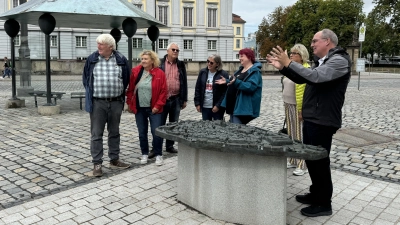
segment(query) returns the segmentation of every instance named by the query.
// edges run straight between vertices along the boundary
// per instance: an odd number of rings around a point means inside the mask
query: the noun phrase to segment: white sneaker
[[[156,162],[155,162],[157,166],[161,166],[163,163],[163,156],[158,155],[157,157],[156,155]]]
[[[140,160],[141,164],[147,164],[148,160],[148,155],[142,155],[141,162]]]
[[[296,168],[293,172],[293,174],[297,176],[301,176],[305,174],[306,173],[308,173],[308,170],[307,169],[303,170],[299,168]]]
[[[296,166],[288,162],[287,161],[287,166],[288,170],[290,168],[296,168]]]

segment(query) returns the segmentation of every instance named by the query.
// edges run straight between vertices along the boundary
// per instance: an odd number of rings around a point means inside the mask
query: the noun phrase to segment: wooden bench
[[[35,91],[27,93],[32,96],[34,96],[35,100],[35,107],[37,107],[37,97],[47,97],[47,91]],[[57,99],[61,99],[63,94],[67,94],[64,92],[51,92],[51,98],[55,98],[54,99],[55,104],[57,104]]]
[[[82,99],[85,98],[85,92],[71,92],[71,99],[74,98],[79,98],[80,100],[80,108],[82,111]]]

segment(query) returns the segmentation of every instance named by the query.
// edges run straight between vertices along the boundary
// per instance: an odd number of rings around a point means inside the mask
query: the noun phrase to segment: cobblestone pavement
[[[49,117],[39,116],[32,97],[25,97],[27,107],[18,109],[8,109],[0,108],[0,202],[0,224],[133,224],[226,224],[222,221],[216,221],[184,206],[176,201],[176,156],[165,153],[166,164],[161,167],[155,167],[154,163],[144,166],[138,164],[139,151],[137,130],[133,115],[126,113],[122,114],[121,129],[121,159],[134,165],[125,171],[111,170],[105,162],[105,174],[101,179],[88,176],[92,168],[89,146],[89,117],[86,112],[79,110],[79,99],[70,99],[69,93],[83,90],[79,76],[54,76],[52,80],[52,90],[66,92],[62,100],[56,102],[61,105],[61,114]],[[346,100],[343,110],[343,128],[356,128],[391,137],[392,141],[378,144],[359,147],[348,146],[339,140],[334,140],[331,156],[334,184],[333,215],[329,217],[307,218],[300,215],[299,210],[303,206],[295,201],[293,196],[306,191],[310,182],[308,176],[300,177],[293,176],[288,170],[288,188],[287,219],[289,224],[400,224],[400,110],[400,75],[374,74],[362,74],[359,91],[357,77],[353,76],[346,95]],[[280,76],[267,76],[264,80],[264,86],[262,104],[262,115],[251,123],[251,125],[275,131],[281,128],[284,116],[281,98]],[[188,108],[182,111],[181,119],[201,119],[193,105],[193,97],[195,77],[189,77],[189,99]],[[11,80],[0,80],[0,105],[4,106],[11,93]],[[37,90],[45,90],[46,85],[44,76],[33,76],[31,85]],[[38,98],[38,104],[45,104],[46,98]]]

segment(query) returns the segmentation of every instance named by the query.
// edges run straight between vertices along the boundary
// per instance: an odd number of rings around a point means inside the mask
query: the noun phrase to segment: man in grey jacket
[[[312,183],[310,187],[310,193],[295,196],[297,201],[304,204],[309,204],[311,206],[301,209],[301,214],[312,217],[331,215],[332,213],[331,201],[333,190],[330,167],[330,160],[329,155],[331,147],[333,134],[341,127],[342,121],[342,115],[341,110],[343,106],[347,87],[351,74],[351,62],[349,56],[342,48],[338,47],[338,39],[335,33],[328,29],[324,29],[315,34],[312,40],[311,45],[314,55],[319,58],[311,69],[305,68],[301,65],[289,59],[286,51],[284,51],[278,46],[271,51],[267,58],[274,67],[280,70],[281,73],[296,83],[300,84],[305,83],[307,84],[304,92],[302,114],[304,122],[303,125],[303,143],[306,144],[324,147],[327,151],[328,157],[318,160],[306,160],[307,165]]]

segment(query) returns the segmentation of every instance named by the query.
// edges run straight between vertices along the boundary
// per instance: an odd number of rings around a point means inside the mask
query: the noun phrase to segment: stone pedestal
[[[60,105],[56,105],[54,106],[38,106],[38,113],[41,115],[45,116],[49,116],[57,114],[60,114]]]
[[[8,99],[10,100],[7,100],[5,107],[6,108],[18,108],[25,107],[25,99],[20,99],[16,100],[12,99]]]
[[[34,90],[34,88],[32,87],[20,87],[18,88],[17,89],[17,96],[22,97],[28,97],[31,96],[27,93],[35,91]]]
[[[179,142],[177,196],[178,200],[215,219],[241,224],[268,225],[286,225],[286,184],[287,178],[286,157],[264,156],[221,152],[195,149]]]

